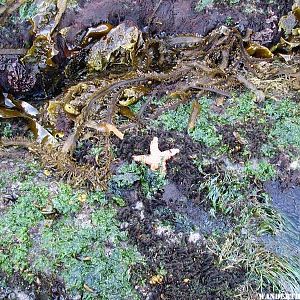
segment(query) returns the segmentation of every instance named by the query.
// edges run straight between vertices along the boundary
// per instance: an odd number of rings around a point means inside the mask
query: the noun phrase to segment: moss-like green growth
[[[255,98],[253,94],[251,93],[245,93],[238,96],[235,96],[227,100],[226,105],[227,103],[227,106],[224,113],[224,117],[228,123],[244,123],[255,117],[258,117],[259,108],[255,102]]]
[[[93,147],[89,150],[89,154],[95,157],[99,156],[102,152],[103,151],[103,147],[97,146],[99,147],[95,146]]]
[[[195,7],[196,11],[200,12],[202,11],[209,6],[213,5],[214,1],[215,0],[200,0],[197,4],[196,9]]]
[[[188,132],[192,139],[201,143],[211,148],[211,155],[216,156],[226,154],[230,156],[236,145],[242,145],[240,155],[246,160],[256,158],[260,159],[257,172],[261,172],[263,167],[267,167],[263,162],[269,164],[269,159],[283,152],[292,158],[300,155],[300,108],[299,104],[291,100],[287,99],[281,101],[267,100],[263,103],[256,103],[255,96],[251,93],[244,93],[225,100],[222,108],[216,109],[214,101],[206,98],[201,98],[199,102],[201,109],[194,129]],[[177,109],[164,112],[157,120],[153,121],[154,126],[174,131],[187,132],[188,122],[192,109],[191,104],[179,105]],[[269,176],[258,179],[267,180],[274,177],[276,171],[271,169],[270,165],[268,169],[263,172],[270,172]],[[156,105],[164,105],[165,98],[155,101]],[[250,173],[250,163],[247,164]]]
[[[1,135],[6,138],[11,138],[13,135],[12,127],[10,123],[3,124],[4,126],[3,131],[2,129],[2,133]]]
[[[286,118],[285,120],[277,122],[274,127],[271,131],[269,137],[271,138],[272,142],[277,144],[278,148],[283,150],[290,146],[293,146],[299,149],[300,149],[300,121],[299,117],[294,117],[296,118]]]
[[[57,196],[52,199],[52,204],[53,206],[58,212],[59,213],[64,215],[78,212],[81,208],[82,203],[80,201],[80,194],[73,191],[71,187],[67,185],[62,184],[61,186],[60,184],[60,190]]]
[[[37,7],[33,0],[31,1],[25,1],[25,2],[19,9],[19,17],[21,21],[25,21],[30,19],[38,12]]]
[[[5,171],[3,172],[2,173],[0,177],[0,192],[5,189],[8,183],[8,179],[10,176],[9,172]]]
[[[222,116],[224,124],[228,122],[241,128],[239,131],[242,131],[242,128],[247,126],[247,123],[255,124],[261,128],[266,134],[267,138],[262,145],[260,150],[262,155],[268,157],[274,156],[276,153],[283,152],[289,154],[293,152],[300,152],[300,117],[300,109],[299,104],[288,99],[280,100],[282,101],[266,100],[263,104],[256,103],[252,94],[250,93],[245,93],[243,95],[229,99],[224,113]]]
[[[249,186],[249,183],[246,181],[239,180],[237,176],[231,176],[230,174],[226,174],[223,176],[217,175],[208,179],[201,184],[201,190],[205,193],[207,201],[209,202],[211,207],[210,212],[214,217],[218,213],[225,215],[234,215],[234,214],[244,200],[245,192]]]
[[[0,270],[9,276],[15,273],[20,273],[27,281],[33,281],[38,274],[54,277],[58,276],[64,280],[68,293],[72,296],[81,295],[81,299],[136,299],[137,297],[130,283],[130,267],[142,259],[136,249],[128,244],[128,240],[125,232],[120,230],[115,208],[106,199],[104,193],[97,191],[87,194],[81,191],[75,191],[66,185],[60,185],[58,189],[52,190],[46,185],[40,185],[34,182],[36,174],[33,168],[29,175],[25,175],[24,181],[20,186],[19,191],[20,195],[13,203],[9,203],[0,216]],[[11,178],[8,174],[0,179],[2,184],[7,186],[11,185]],[[18,173],[18,180],[21,179]]]
[[[263,181],[267,181],[273,179],[276,175],[276,171],[273,165],[269,163],[266,161],[259,161],[259,162],[252,163],[254,162],[246,162],[245,167],[245,173],[247,176],[251,176],[255,178],[257,180]]]
[[[212,112],[211,108],[212,100],[205,98],[201,98],[199,102],[201,109],[200,114],[197,120],[196,124],[195,129],[190,131],[189,134],[194,140],[202,143],[209,147],[215,146],[219,144],[221,137],[218,133],[216,127],[217,123],[217,116]],[[191,104],[180,105],[176,110],[171,110],[166,112],[159,117],[153,124],[157,126],[161,126],[167,130],[174,130],[183,132],[187,129],[188,125],[189,118],[192,110]]]
[[[16,203],[10,206],[4,214],[0,216],[0,247],[2,250],[0,253],[0,269],[8,274],[12,274],[15,272],[24,272],[23,275],[30,280],[28,271],[29,267],[28,256],[33,242],[30,233],[31,228],[33,228],[45,218],[39,208],[47,205],[49,193],[46,187],[42,186],[36,186],[28,182],[22,183],[21,191],[23,195],[17,199]]]
[[[159,172],[150,171],[148,167],[142,164],[138,164],[134,162],[130,164],[126,163],[117,171],[117,174],[112,177],[110,184],[110,190],[117,195],[120,193],[120,189],[128,188],[132,187],[134,183],[138,181],[141,185],[143,194],[148,198],[152,196],[159,190],[167,183],[165,176]]]
[[[235,229],[224,235],[215,235],[210,237],[208,242],[210,250],[217,256],[217,263],[220,267],[225,269],[230,268],[244,268],[247,272],[248,281],[249,286],[256,286],[257,291],[261,292],[265,290],[273,292],[284,292],[287,290],[292,293],[296,293],[298,291],[300,283],[299,278],[300,278],[299,265],[293,263],[285,258],[276,256],[276,255],[268,251],[261,245],[253,241],[249,236],[241,234],[239,230]]]
[[[210,213],[214,216],[220,214],[230,216],[235,222],[240,223],[241,219],[240,218],[242,211],[247,207],[251,209],[260,205],[264,206],[268,204],[268,198],[266,194],[262,192],[259,186],[254,185],[252,177],[255,177],[255,180],[262,181],[270,178],[270,176],[274,176],[273,171],[270,165],[266,165],[263,162],[260,169],[252,169],[252,165],[247,166],[246,168],[238,173],[237,171],[228,171],[224,173],[207,175],[207,178],[202,183],[200,187],[205,199],[210,206]],[[260,201],[253,201],[248,203],[247,199],[255,199]],[[253,213],[248,211],[247,214],[254,215]]]
[[[267,153],[273,152],[280,151],[284,152],[288,154],[294,152],[300,153],[300,108],[299,104],[287,99],[280,101],[276,102],[271,100],[267,101],[263,109],[266,115],[267,121],[273,125],[270,129],[268,136],[268,141],[265,146]]]
[[[45,227],[41,233],[41,239],[39,247],[40,254],[35,261],[34,269],[38,272],[53,271],[61,276],[66,284],[67,290],[74,296],[83,291],[83,299],[135,299],[136,297],[132,290],[130,283],[130,278],[129,267],[137,261],[137,253],[134,248],[126,244],[127,238],[125,232],[120,232],[116,218],[116,211],[112,208],[108,207],[95,210],[90,216],[82,216],[80,215],[74,218],[67,215],[49,228]],[[86,291],[87,287],[90,292]]]
[[[224,173],[211,174],[207,174],[205,179],[200,186],[200,190],[204,198],[205,202],[209,205],[211,215],[217,217],[221,215],[229,217],[237,226],[245,226],[251,228],[254,235],[268,234],[275,234],[282,230],[284,225],[284,221],[280,215],[270,204],[270,199],[267,193],[262,190],[262,183],[267,180],[273,179],[276,174],[272,165],[264,161],[254,163],[246,162],[245,167],[238,170],[228,170]]]

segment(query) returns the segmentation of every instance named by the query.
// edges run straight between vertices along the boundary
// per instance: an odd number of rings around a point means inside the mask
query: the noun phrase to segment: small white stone
[[[166,229],[164,227],[158,226],[156,229],[156,231],[157,235],[161,235],[165,233]]]
[[[157,236],[158,235],[162,236],[160,235],[170,236],[172,234],[172,230],[170,228],[163,226],[158,226],[156,229]]]
[[[290,165],[290,169],[295,170],[300,169],[300,160],[295,160],[297,161],[293,161]]]
[[[193,232],[192,234],[191,232],[188,240],[190,243],[196,243],[200,240],[201,236],[199,232]]]
[[[247,229],[246,228],[242,228],[241,231],[242,236],[243,235],[247,235],[248,233]]]
[[[144,208],[143,202],[142,201],[138,201],[135,206],[135,209],[138,210],[143,210]]]
[[[16,295],[16,299],[19,300],[32,300],[32,298],[30,296],[23,292],[18,292]]]

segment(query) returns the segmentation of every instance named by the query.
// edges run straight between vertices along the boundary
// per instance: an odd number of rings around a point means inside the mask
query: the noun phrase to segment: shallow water
[[[204,235],[210,234],[214,231],[225,231],[229,229],[229,225],[223,219],[219,218],[215,218],[202,208],[187,198],[180,192],[175,184],[171,183],[166,186],[164,190],[163,199],[168,205],[170,207],[187,218],[192,225],[199,230],[200,233]]]
[[[300,187],[283,188],[278,181],[274,181],[266,184],[265,188],[267,192],[271,198],[271,203],[274,208],[278,211],[284,220],[285,225],[283,230],[274,236],[264,236],[263,240],[269,250],[277,254],[285,256],[289,258],[295,258],[300,264]]]

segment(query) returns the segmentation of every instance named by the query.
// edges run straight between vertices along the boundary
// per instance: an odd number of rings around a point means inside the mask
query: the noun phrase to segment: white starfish
[[[166,164],[167,160],[168,160],[175,155],[181,151],[178,149],[172,149],[164,151],[160,151],[158,145],[158,138],[154,137],[150,145],[150,154],[148,155],[135,155],[133,156],[133,160],[137,162],[141,162],[146,164],[150,166],[151,170],[155,171],[159,169],[162,173],[166,173]]]

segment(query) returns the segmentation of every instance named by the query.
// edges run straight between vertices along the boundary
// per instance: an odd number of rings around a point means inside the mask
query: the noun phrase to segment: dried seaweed
[[[58,147],[48,144],[39,144],[26,138],[18,137],[12,139],[2,138],[0,140],[0,147],[7,147],[16,146],[26,148],[40,159],[42,165],[48,169],[53,171],[53,174],[76,187],[83,186],[90,188],[99,188],[106,189],[106,182],[109,172],[109,166],[112,160],[112,154],[108,147],[109,143],[107,142],[100,160],[103,160],[105,165],[101,168],[84,164],[83,165],[79,164],[67,154],[62,152]]]

